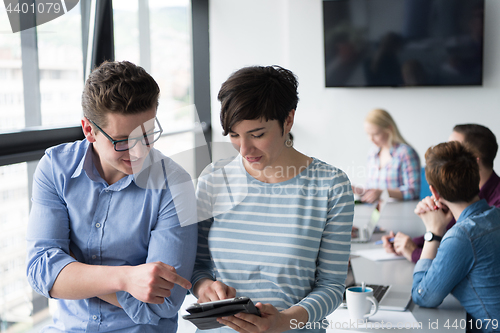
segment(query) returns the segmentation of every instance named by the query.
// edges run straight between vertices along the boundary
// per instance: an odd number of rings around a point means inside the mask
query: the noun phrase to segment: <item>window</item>
[[[28,183],[28,163],[21,163],[0,167],[0,247],[0,319],[4,327],[18,326],[14,323],[28,321],[32,311],[32,291],[25,276],[26,242],[25,238],[28,219],[29,206]]]
[[[9,146],[7,142],[12,141],[11,148],[20,142],[19,138],[28,142],[26,148],[38,149],[34,136],[30,144],[30,132],[20,132],[16,139],[9,136],[19,131],[42,125],[46,128],[65,126],[78,126],[81,113],[80,97],[83,86],[83,72],[80,5],[62,16],[37,27],[22,32],[12,33],[5,7],[1,3],[0,8],[0,138],[2,155]],[[0,331],[25,332],[37,323],[48,318],[47,299],[33,292],[27,281],[26,274],[26,231],[29,214],[31,180],[37,162],[31,153],[23,163],[5,164],[3,158],[0,169]],[[39,99],[32,92],[40,92]]]
[[[23,94],[21,40],[20,34],[13,34],[11,28],[5,7],[0,4],[0,98],[0,131],[20,129],[25,127]]]
[[[81,20],[80,6],[77,6],[64,15],[58,18],[37,27],[38,50],[40,77],[41,104],[42,126],[77,126],[81,117],[81,95],[83,87],[83,66]]]
[[[159,0],[140,1],[136,0],[113,1],[115,53],[115,60],[128,60],[141,66],[154,77],[160,88],[160,98],[157,116],[166,134],[155,146],[168,156],[175,154],[182,156],[182,160],[178,161],[191,175],[194,171],[194,160],[178,154],[187,151],[194,152],[194,132],[189,132],[197,118],[196,110],[193,106],[192,87],[192,44],[190,22],[190,1],[186,0],[169,1]],[[186,129],[188,132],[170,137],[168,132],[178,132]]]
[[[121,61],[126,60],[141,66],[139,54],[140,47],[139,42],[138,9],[138,0],[123,0],[121,1],[113,1],[113,17],[115,53],[115,60]]]
[[[49,316],[48,301],[32,291],[25,276],[26,243],[25,238],[29,214],[31,182],[38,159],[49,146],[82,138],[79,122],[81,115],[81,93],[83,88],[86,57],[96,50],[86,51],[88,18],[92,16],[91,1],[79,1],[78,5],[62,16],[25,32],[12,33],[5,7],[0,3],[0,286],[0,331],[27,332],[37,332]],[[142,66],[157,80],[161,90],[158,117],[164,129],[165,136],[154,145],[168,156],[182,156],[177,161],[192,174],[197,162],[194,149],[199,138],[200,125],[194,103],[193,87],[192,32],[191,25],[200,21],[192,22],[191,17],[195,4],[205,16],[202,21],[208,23],[208,8],[203,1],[175,0],[113,0],[115,60],[129,60]],[[205,51],[196,53],[207,57],[203,70],[196,71],[204,78],[200,86],[208,86],[204,79],[208,80],[208,46]],[[209,95],[204,98],[205,121],[209,121]],[[208,35],[202,37],[208,44]]]

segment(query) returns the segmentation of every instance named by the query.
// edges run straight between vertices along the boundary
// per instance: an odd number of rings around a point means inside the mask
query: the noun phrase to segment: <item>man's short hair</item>
[[[426,151],[425,158],[426,162],[425,171],[427,182],[435,188],[439,195],[449,202],[471,202],[479,192],[479,182],[480,180],[478,163],[474,154],[458,141],[452,141],[439,144],[430,148]]]
[[[253,120],[262,118],[266,120],[277,120],[284,131],[284,123],[291,110],[296,109],[299,98],[297,90],[298,84],[297,78],[291,71],[278,66],[254,66],[243,68],[233,73],[222,85],[218,95],[218,99],[221,103],[221,111],[220,118],[224,136],[231,132],[233,126],[243,120]]]
[[[86,81],[82,96],[82,105],[84,116],[88,119],[93,121],[101,127],[106,126],[107,114],[112,113],[127,115],[130,114],[137,114],[158,107],[158,103],[160,90],[158,85],[154,79],[141,67],[127,61],[117,62],[118,61],[110,62],[106,61],[92,71]]]
[[[495,135],[487,127],[477,124],[459,124],[454,127],[452,131],[462,134],[464,137],[464,145],[476,155],[476,157],[479,157],[483,165],[488,168],[493,168],[493,164],[498,150],[498,146]]]

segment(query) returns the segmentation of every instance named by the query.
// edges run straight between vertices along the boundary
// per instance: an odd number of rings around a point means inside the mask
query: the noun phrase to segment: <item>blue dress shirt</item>
[[[195,259],[197,236],[196,209],[194,190],[187,173],[178,165],[164,156],[153,164],[161,163],[166,177],[162,177],[162,186],[141,186],[138,176],[130,175],[109,186],[100,176],[93,162],[93,147],[88,141],[84,140],[49,148],[40,161],[34,176],[32,204],[27,236],[28,247],[27,272],[29,282],[35,291],[49,298],[49,293],[60,271],[68,264],[75,261],[91,265],[130,266],[159,261],[175,267],[178,274],[190,280]],[[177,328],[177,314],[186,294],[186,290],[177,285],[163,304],[150,304],[139,301],[125,291],[118,292],[117,297],[122,309],[97,298],[77,300],[59,300],[53,324],[41,332],[175,332]],[[186,186],[175,186],[171,184],[183,184]],[[70,256],[71,251],[76,259]]]
[[[482,327],[483,332],[499,331],[500,311],[500,209],[488,206],[487,202],[483,199],[467,207],[461,214],[455,225],[444,236],[434,260],[422,259],[417,262],[414,270],[413,279],[412,298],[416,304],[426,307],[437,307],[449,293],[456,297],[471,317],[472,321]],[[487,328],[488,320],[491,320]],[[492,321],[496,321],[496,326]]]

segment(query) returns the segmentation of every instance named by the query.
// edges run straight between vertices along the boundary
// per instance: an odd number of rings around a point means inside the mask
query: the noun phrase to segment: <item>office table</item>
[[[395,234],[399,231],[404,233],[412,237],[416,237],[425,234],[425,227],[418,215],[414,214],[414,210],[419,200],[415,200],[413,201],[398,201],[388,202],[382,205],[381,209],[380,218],[377,225],[387,231],[393,230]],[[361,229],[367,224],[374,209],[374,205],[368,204],[356,204],[353,225]]]
[[[363,257],[354,256],[351,261],[357,282],[365,281],[369,284],[390,284],[407,285],[411,287],[414,264],[406,260],[372,261]],[[422,308],[412,302],[408,309],[415,318],[416,322],[422,323],[422,329],[410,329],[419,332],[465,332],[465,329],[445,328],[444,324],[448,321],[450,327],[456,321],[460,326],[460,322],[465,323],[466,317],[466,312],[457,300],[452,295],[448,295],[440,306],[436,308]],[[354,331],[369,332],[379,331],[402,332],[407,332],[411,330],[393,327],[389,329],[378,328],[372,329],[355,328]],[[354,251],[375,248],[380,248],[381,245],[376,245],[373,242],[364,244],[353,244],[351,250]],[[335,329],[334,325],[330,324],[326,332],[346,332],[349,330],[341,329]],[[380,238],[380,235],[375,234],[374,239]],[[430,323],[435,328],[429,328]],[[397,318],[398,312],[393,315]]]
[[[465,329],[445,328],[444,324],[448,321],[450,327],[456,320],[459,325],[466,320],[466,312],[457,300],[449,294],[438,308],[422,308],[412,303],[409,308],[416,321],[422,324],[422,329],[400,329],[393,327],[389,329],[369,329],[357,328],[353,331],[368,332],[382,331],[397,332],[406,332],[413,331],[425,333],[430,332],[465,332]],[[351,261],[357,282],[364,281],[371,284],[395,284],[411,286],[414,264],[406,260],[372,261],[362,257],[353,257]],[[425,231],[419,217],[412,213],[418,201],[408,202],[389,202],[382,208],[379,226],[386,230],[402,231],[413,237],[421,235]],[[382,246],[373,243],[381,238],[381,233],[374,234],[370,243],[360,244],[352,244],[352,251],[379,248]],[[195,332],[195,326],[179,317],[179,333],[188,333]],[[338,329],[333,324],[328,326],[327,333],[341,332],[346,333],[350,330]],[[197,301],[192,295],[188,295],[185,300],[182,309]],[[363,222],[359,215],[355,220],[355,224]],[[187,313],[181,309],[180,314]]]
[[[395,332],[404,332],[415,331],[424,333],[431,332],[465,332],[465,330],[443,327],[447,320],[450,326],[457,320],[457,324],[466,320],[466,312],[460,304],[453,296],[449,295],[438,308],[422,308],[412,303],[409,308],[416,322],[422,323],[422,329],[399,329],[394,327],[390,329],[367,329],[357,328],[353,331],[368,332],[382,331]],[[358,282],[364,280],[373,284],[400,284],[411,285],[414,264],[406,260],[395,260],[375,262],[362,257],[354,257],[351,261]],[[179,317],[179,333],[190,333],[196,331],[195,326]],[[353,244],[353,250],[367,249],[378,247],[372,243],[367,244]],[[335,323],[328,324],[327,333],[342,332],[349,332],[349,330],[339,329],[335,329]],[[192,295],[188,295],[183,305],[183,309],[190,304],[197,301]],[[434,328],[429,328],[431,322]],[[180,314],[187,312],[181,310]],[[330,315],[325,319],[329,320]]]
[[[406,260],[372,261],[363,257],[352,256],[351,261],[357,282],[365,281],[369,284],[397,285],[412,285],[414,264]],[[464,324],[466,319],[466,312],[455,297],[449,294],[438,308],[422,308],[412,302],[409,309],[417,322],[422,323],[422,329],[411,329],[420,332],[465,332],[465,329],[451,327],[453,323]],[[412,213],[418,201],[408,201],[406,202],[388,202],[382,208],[378,226],[386,231],[393,230],[394,232],[401,231],[413,237],[422,235],[425,229],[419,217]],[[351,252],[369,249],[380,249],[382,245],[375,245],[374,241],[381,239],[382,233],[374,233],[370,243],[352,243]],[[370,332],[383,330],[393,332],[408,332],[410,329],[400,329],[393,327],[389,329],[371,329],[355,328],[354,331]],[[354,222],[357,227],[362,226],[363,217],[357,217]],[[330,328],[326,332],[345,332],[349,330]],[[365,211],[367,207],[361,207],[362,216]],[[443,327],[447,321],[450,328]]]

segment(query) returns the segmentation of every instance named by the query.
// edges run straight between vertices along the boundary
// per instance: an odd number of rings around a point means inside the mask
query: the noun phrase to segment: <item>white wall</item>
[[[363,181],[366,154],[370,146],[363,130],[363,120],[367,112],[376,107],[387,109],[395,119],[403,135],[415,148],[423,161],[424,153],[429,146],[446,140],[455,124],[472,122],[482,124],[490,128],[500,141],[500,41],[497,36],[500,26],[500,0],[486,0],[484,78],[482,87],[387,88],[324,88],[323,34],[322,25],[322,0],[210,0],[210,38],[212,113],[214,141],[227,141],[221,135],[217,94],[221,84],[233,71],[248,65],[280,65],[293,71],[299,78],[299,101],[293,133],[295,137],[295,147],[304,153],[321,159],[345,170],[355,184]],[[497,157],[495,171],[500,174],[500,159]]]

